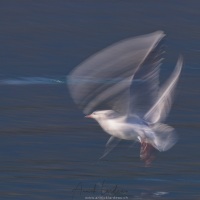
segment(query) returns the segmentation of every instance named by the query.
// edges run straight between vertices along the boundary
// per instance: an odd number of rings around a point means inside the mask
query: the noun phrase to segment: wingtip
[[[162,35],[160,36],[164,36],[167,35],[163,32],[165,31],[159,30],[157,31],[156,32],[156,33]]]
[[[178,60],[180,60],[183,64],[183,61],[184,59],[182,54],[179,54]]]
[[[183,61],[184,59],[182,55],[183,54],[180,54],[177,61],[176,68],[180,70],[178,71],[181,71],[183,65]]]
[[[159,30],[156,31],[151,34],[155,34],[155,35],[159,36],[160,39],[164,38],[166,35],[164,32],[165,31]]]

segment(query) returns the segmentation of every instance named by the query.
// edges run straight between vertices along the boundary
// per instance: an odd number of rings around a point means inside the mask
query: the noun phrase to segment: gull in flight
[[[170,76],[165,83],[160,86],[159,75],[160,67],[163,60],[163,39],[165,35],[162,31],[157,31],[146,35],[125,39],[106,48],[91,56],[73,70],[68,77],[68,87],[72,98],[81,110],[82,109],[87,118],[92,118],[96,120],[105,132],[111,136],[107,143],[105,152],[101,158],[105,157],[121,140],[132,140],[141,143],[140,158],[148,165],[153,161],[155,157],[153,153],[156,149],[161,152],[169,149],[177,142],[177,137],[174,128],[163,123],[170,111],[173,100],[175,88],[181,72],[183,61],[182,56],[179,56],[178,60],[174,69]]]

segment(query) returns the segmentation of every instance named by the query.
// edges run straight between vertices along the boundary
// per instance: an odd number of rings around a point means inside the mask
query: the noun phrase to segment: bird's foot
[[[141,146],[140,155],[141,160],[145,162],[145,166],[148,167],[150,166],[153,161],[154,159],[155,161],[155,148],[150,144],[146,142],[141,142]]]

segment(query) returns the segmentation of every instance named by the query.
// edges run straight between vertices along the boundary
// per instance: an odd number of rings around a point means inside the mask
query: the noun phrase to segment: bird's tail
[[[160,151],[166,151],[170,149],[176,143],[178,139],[178,137],[174,129],[174,128],[171,127],[165,124],[159,123],[152,125],[151,128],[153,132],[154,138],[153,136],[150,143],[151,143],[153,147]]]

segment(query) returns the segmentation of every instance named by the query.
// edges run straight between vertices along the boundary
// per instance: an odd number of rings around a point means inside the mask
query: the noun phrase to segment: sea
[[[0,2],[0,162],[0,200],[46,200],[113,199],[146,200],[200,200],[200,77],[200,1],[196,0],[100,0],[5,0]],[[107,46],[126,38],[150,33],[162,29],[165,33],[166,58],[161,68],[161,79],[164,80],[168,78],[175,66],[178,57],[181,53],[184,58],[184,64],[176,90],[175,100],[166,123],[175,128],[179,139],[176,145],[167,152],[157,152],[157,157],[150,167],[146,167],[139,157],[140,145],[136,143],[133,145],[125,141],[121,142],[105,159],[99,160],[104,151],[105,145],[109,137],[98,125],[95,121],[84,118],[82,111],[78,108],[70,97],[67,85],[67,78],[71,70],[90,56]]]

